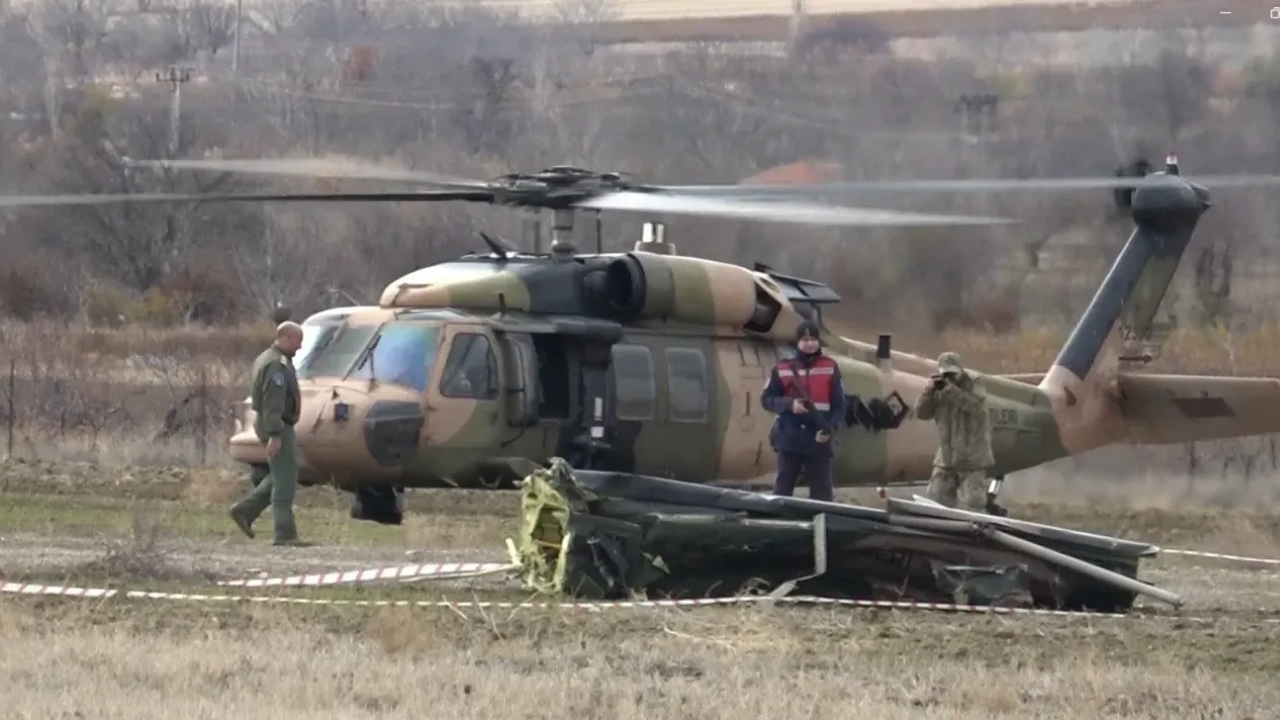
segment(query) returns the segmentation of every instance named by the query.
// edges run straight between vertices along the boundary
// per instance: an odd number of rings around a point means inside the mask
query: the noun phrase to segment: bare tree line
[[[592,29],[610,17],[606,2],[564,4],[566,26],[549,29],[480,9],[442,10],[423,3],[297,0],[258,3],[242,19],[246,37],[234,64],[235,4],[213,0],[54,0],[0,14],[0,183],[8,192],[49,193],[246,190],[244,182],[130,169],[125,158],[340,154],[476,177],[562,164],[626,171],[657,182],[734,182],[777,165],[806,160],[833,161],[846,178],[1109,175],[1140,157],[1158,166],[1167,150],[1178,148],[1188,173],[1272,172],[1280,159],[1280,67],[1261,60],[1241,72],[1209,58],[1191,35],[1164,33],[1155,61],[1070,70],[1026,67],[998,57],[922,61],[896,57],[876,28],[854,23],[803,37],[787,54],[756,54],[710,45],[631,54],[602,46]],[[7,262],[0,279],[0,309],[16,318],[79,317],[98,324],[242,321],[283,303],[305,312],[328,304],[374,300],[383,285],[408,268],[440,261],[479,246],[476,229],[518,237],[518,215],[482,207],[336,203],[323,206],[220,205],[38,209],[0,215],[0,239]],[[935,329],[958,323],[1016,328],[1019,319],[1051,324],[1076,315],[1129,228],[1106,193],[866,198],[889,207],[1008,215],[1025,221],[1009,230],[855,231],[667,219],[680,251],[724,260],[752,259],[831,282],[858,311],[905,314]],[[1263,191],[1219,192],[1175,299],[1180,310],[1205,323],[1271,320],[1250,293],[1271,283],[1277,204]],[[603,218],[606,250],[627,249],[638,236],[638,220]],[[166,82],[169,67],[188,68],[187,82]]]

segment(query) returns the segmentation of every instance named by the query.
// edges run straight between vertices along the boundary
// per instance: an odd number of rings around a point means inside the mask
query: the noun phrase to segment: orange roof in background
[[[739,185],[772,184],[796,184],[838,182],[844,179],[843,168],[837,163],[825,161],[810,160],[795,162],[770,168],[740,181]]]

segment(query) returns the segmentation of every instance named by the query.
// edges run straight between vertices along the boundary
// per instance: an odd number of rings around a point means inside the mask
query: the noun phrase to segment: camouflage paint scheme
[[[767,440],[772,418],[759,407],[758,395],[774,362],[789,353],[794,329],[801,320],[837,297],[819,283],[736,265],[676,255],[668,242],[641,242],[635,252],[571,257],[472,255],[409,273],[386,287],[377,307],[346,309],[345,327],[402,322],[443,328],[426,391],[341,377],[305,377],[302,418],[297,427],[305,485],[324,481],[350,490],[362,486],[504,486],[526,474],[520,458],[543,464],[561,448],[563,420],[518,421],[525,407],[520,389],[536,381],[522,373],[520,341],[538,337],[563,338],[629,354],[628,368],[647,351],[654,367],[651,419],[612,419],[610,468],[695,482],[750,480],[774,472],[774,457]],[[989,375],[970,367],[989,395],[996,477],[1114,443],[1160,444],[1280,432],[1280,381],[1274,379],[1151,374],[1139,370],[1150,361],[1145,349],[1159,340],[1155,314],[1207,202],[1207,192],[1177,177],[1155,173],[1132,196],[1135,230],[1051,367],[1041,374]],[[897,427],[846,426],[840,430],[832,472],[837,486],[878,486],[926,482],[937,445],[935,426],[905,413]],[[838,361],[849,396],[889,398],[910,409],[936,367],[933,359],[890,350],[881,358],[876,345],[824,331],[825,352]],[[445,397],[438,387],[452,341],[461,333],[482,333],[496,353],[498,394],[487,399]],[[695,351],[704,361],[709,381],[702,421],[672,421],[670,401],[697,400],[696,386],[678,385],[672,397],[665,354],[670,349]],[[399,401],[410,437],[400,434],[401,459],[375,461],[366,420],[375,402]],[[637,378],[597,359],[608,384],[595,386],[607,421],[619,410],[614,385]],[[249,432],[231,438],[231,453],[240,462],[260,464],[261,450]],[[595,406],[579,399],[575,403],[588,421]],[[335,403],[347,404],[347,420],[335,420]],[[570,378],[579,390],[586,375]]]

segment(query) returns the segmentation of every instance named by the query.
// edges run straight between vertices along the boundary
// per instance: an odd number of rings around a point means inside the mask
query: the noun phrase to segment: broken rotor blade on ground
[[[779,222],[850,226],[971,225],[1012,224],[1017,221],[1003,218],[955,215],[942,215],[840,206],[825,206],[808,203],[775,201],[753,202],[711,197],[689,197],[659,193],[622,191],[597,196],[575,203],[575,207],[583,209],[679,214]]]
[[[313,158],[294,159],[169,160],[129,161],[130,166],[173,169],[202,170],[246,174],[272,175],[322,179],[375,180],[382,181],[416,183],[453,188],[486,189],[490,184],[480,180],[423,172],[384,167],[348,160]]]

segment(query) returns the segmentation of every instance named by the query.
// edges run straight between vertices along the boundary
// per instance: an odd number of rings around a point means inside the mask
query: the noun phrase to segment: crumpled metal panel
[[[957,604],[1018,606],[1031,605],[1031,577],[1026,565],[994,566],[963,566],[934,563],[932,568],[934,578],[939,590],[952,596]]]

